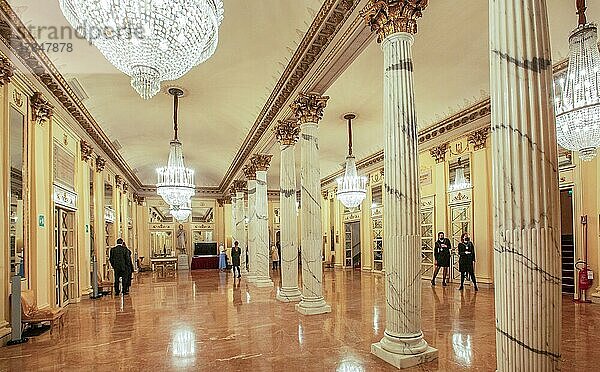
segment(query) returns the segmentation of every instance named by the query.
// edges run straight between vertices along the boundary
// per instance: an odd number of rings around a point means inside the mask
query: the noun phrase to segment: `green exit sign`
[[[38,223],[39,227],[45,227],[45,216],[43,215],[39,215],[38,218]]]

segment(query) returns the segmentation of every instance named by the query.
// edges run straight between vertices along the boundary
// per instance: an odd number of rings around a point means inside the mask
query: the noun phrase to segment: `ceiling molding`
[[[326,50],[331,42],[362,0],[326,0],[306,33],[257,118],[253,126],[244,140],[219,186],[220,190],[224,193],[256,146],[285,105],[305,80],[309,78],[309,72]]]
[[[65,79],[45,53],[20,19],[13,10],[6,0],[0,0],[0,9],[2,13],[2,19],[0,19],[0,37],[4,43],[22,62],[36,79],[44,85],[64,108],[116,165],[136,190],[142,187],[140,180],[133,172],[127,163],[114,147],[110,140],[74,92]]]

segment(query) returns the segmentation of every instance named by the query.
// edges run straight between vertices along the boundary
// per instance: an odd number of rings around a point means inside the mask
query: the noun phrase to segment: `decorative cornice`
[[[2,86],[9,83],[11,79],[14,74],[14,67],[11,63],[9,59],[3,56],[0,56],[0,86]]]
[[[317,123],[323,118],[323,111],[327,104],[329,97],[314,93],[299,93],[299,95],[290,106],[295,116],[300,124],[309,123]]]
[[[93,152],[93,147],[87,142],[81,139],[80,144],[81,160],[85,162],[89,161],[91,159]]]
[[[485,127],[481,128],[470,133],[467,137],[467,141],[473,145],[473,150],[476,151],[485,148],[487,139],[490,132],[490,127]]]
[[[32,120],[37,123],[43,124],[51,118],[53,114],[53,107],[43,96],[42,92],[35,92],[31,98]]]
[[[293,146],[297,141],[299,137],[300,133],[300,127],[297,120],[293,119],[286,120],[279,120],[277,125],[274,128],[274,132],[278,141],[279,141],[281,145],[288,146]]]
[[[252,165],[252,166],[257,172],[260,171],[267,171],[270,165],[271,160],[273,156],[274,155],[262,154],[255,154],[251,157],[250,161]]]
[[[445,161],[445,157],[449,146],[449,143],[443,143],[438,146],[431,148],[430,151],[431,156],[435,159],[436,163],[442,163]]]
[[[77,97],[65,79],[43,50],[11,7],[7,0],[0,0],[0,38],[4,43],[27,68],[32,75],[51,92],[64,108],[112,160],[137,188],[141,188],[142,184],[108,138],[99,125],[83,104]]]
[[[370,0],[363,10],[361,11],[361,15],[373,32],[377,33],[377,41],[380,43],[387,37],[396,33],[403,32],[413,34],[417,34],[417,19],[422,16],[422,11],[428,6],[428,0]]]
[[[256,168],[251,164],[246,164],[243,168],[243,173],[244,173],[247,180],[256,180]]]
[[[106,166],[106,159],[102,158],[101,156],[97,156],[96,159],[96,171],[98,172],[103,172]]]
[[[232,189],[233,191],[234,189],[236,193],[240,192],[244,192],[247,188],[247,181],[245,180],[236,180],[233,182]]]
[[[312,67],[323,54],[344,24],[360,2],[360,0],[324,0],[322,6],[318,12],[272,92],[233,160],[219,187],[224,192],[252,152],[255,147],[288,100],[301,84]]]

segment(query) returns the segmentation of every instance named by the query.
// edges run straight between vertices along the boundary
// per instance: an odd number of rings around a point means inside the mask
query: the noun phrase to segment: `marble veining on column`
[[[256,259],[255,255],[256,247],[256,212],[255,208],[256,192],[256,179],[249,179],[248,182],[248,270],[247,281],[251,282],[256,279]]]
[[[240,266],[242,273],[247,274],[246,265],[246,254],[245,254],[247,247],[247,238],[245,222],[246,217],[245,208],[245,199],[243,190],[239,189],[241,190],[237,190],[236,197],[237,202],[236,205],[237,209],[236,226],[236,237],[238,241],[243,253],[240,258]]]
[[[560,371],[561,286],[560,229],[556,128],[552,100],[552,69],[546,0],[490,0],[491,91],[492,117],[491,133],[492,143],[494,246],[494,284],[495,290],[497,371]]]
[[[274,285],[270,277],[270,252],[268,223],[267,186],[267,174],[266,170],[256,170],[256,188],[255,211],[256,226],[255,239],[254,254],[256,266],[256,277],[252,283],[259,287],[273,287]]]

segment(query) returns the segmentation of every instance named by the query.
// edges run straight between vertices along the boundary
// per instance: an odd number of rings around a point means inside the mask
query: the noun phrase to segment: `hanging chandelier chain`
[[[178,107],[179,95],[175,93],[174,95],[173,93],[174,99],[174,112],[173,116],[174,124],[174,140],[178,140]]]
[[[352,119],[348,118],[348,130],[349,140],[348,144],[349,148],[349,155],[352,155]]]
[[[577,13],[579,17],[579,25],[584,25],[588,22],[587,21],[585,13],[586,9],[586,1],[584,0],[576,0],[577,12]]]

